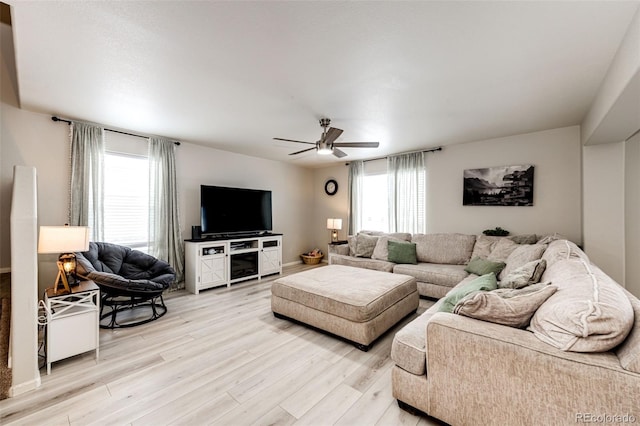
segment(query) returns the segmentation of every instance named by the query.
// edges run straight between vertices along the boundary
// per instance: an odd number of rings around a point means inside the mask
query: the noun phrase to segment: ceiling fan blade
[[[275,140],[300,143],[309,144],[315,145],[315,143],[308,142],[304,141],[293,140],[289,139],[277,138],[272,138]]]
[[[342,158],[348,155],[344,152],[336,148],[333,148],[332,154],[338,158]]]
[[[334,147],[340,147],[361,148],[375,148],[379,147],[379,142],[338,142],[333,144]]]
[[[309,151],[317,149],[315,148],[317,147],[314,147],[306,149],[303,150],[288,154],[289,156],[300,154]]]
[[[324,142],[329,145],[333,143],[343,132],[343,130],[336,128],[330,127],[327,131],[326,136]]]

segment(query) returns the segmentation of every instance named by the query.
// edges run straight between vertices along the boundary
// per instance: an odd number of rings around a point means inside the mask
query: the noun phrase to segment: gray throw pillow
[[[372,259],[388,261],[388,241],[402,242],[407,240],[403,240],[388,236],[381,236],[378,240],[375,247],[371,257]]]
[[[506,265],[504,262],[496,261],[491,261],[480,257],[476,257],[470,261],[464,270],[469,273],[481,276],[493,272],[496,276],[503,270]]]
[[[498,283],[498,288],[504,288],[519,289],[539,282],[546,268],[546,260],[542,259],[538,259],[527,263],[511,272],[500,281]]]
[[[356,241],[355,256],[358,257],[371,258],[375,247],[379,237],[375,236],[371,236],[363,233],[359,233],[356,237]]]
[[[493,246],[491,252],[486,258],[493,261],[501,261],[505,262],[510,254],[520,246],[512,240],[506,238],[502,238]]]
[[[408,242],[401,242],[390,240],[388,242],[388,261],[400,264],[417,264],[416,251],[416,244]]]
[[[484,292],[476,292],[461,299],[455,306],[453,312],[457,314],[481,320],[518,328],[524,328],[529,325],[531,318],[540,306],[552,295],[556,292],[557,288],[546,283],[540,283],[520,289],[500,289]]]
[[[547,247],[547,245],[541,244],[534,244],[530,245],[520,245],[510,253],[506,260],[506,266],[498,277],[500,279],[510,274],[511,272],[529,262],[540,259]]]

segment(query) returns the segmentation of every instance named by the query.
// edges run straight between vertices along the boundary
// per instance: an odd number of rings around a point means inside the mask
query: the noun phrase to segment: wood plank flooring
[[[376,342],[368,352],[362,352],[349,343],[301,325],[275,318],[270,309],[270,285],[277,275],[258,281],[250,281],[193,295],[183,291],[169,293],[165,298],[169,313],[157,321],[130,329],[100,330],[100,360],[91,352],[54,363],[50,376],[41,368],[42,386],[33,392],[0,401],[0,424],[39,425],[353,425],[439,425],[434,419],[413,416],[400,409],[391,394],[391,368],[393,364],[389,356],[393,334],[414,317],[409,317]],[[313,267],[301,264],[285,268],[284,275]],[[420,314],[432,303],[421,299]]]

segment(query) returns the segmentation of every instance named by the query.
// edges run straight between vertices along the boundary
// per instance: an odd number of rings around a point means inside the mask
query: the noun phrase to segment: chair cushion
[[[88,252],[76,253],[79,273],[88,276],[99,284],[103,284],[116,288],[137,288],[143,290],[155,289],[159,287],[166,288],[175,280],[175,272],[170,264],[145,253],[112,243],[96,242],[90,242]]]

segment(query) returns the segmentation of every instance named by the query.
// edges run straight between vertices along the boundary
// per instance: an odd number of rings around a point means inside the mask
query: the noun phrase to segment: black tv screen
[[[226,234],[272,231],[272,202],[271,191],[226,187],[217,186],[201,185],[201,231],[203,235]]]

